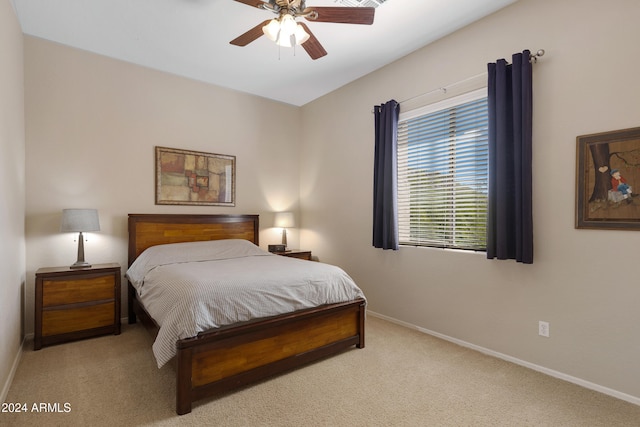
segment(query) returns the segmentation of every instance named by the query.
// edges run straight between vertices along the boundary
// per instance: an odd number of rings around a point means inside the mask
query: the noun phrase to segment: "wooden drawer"
[[[104,275],[95,277],[61,280],[43,280],[43,307],[47,307],[101,300],[113,300],[115,297],[115,279],[114,275]]]
[[[114,313],[114,302],[107,303],[76,308],[64,309],[54,309],[44,310],[42,316],[42,336],[49,336],[103,327],[114,325],[115,320]]]

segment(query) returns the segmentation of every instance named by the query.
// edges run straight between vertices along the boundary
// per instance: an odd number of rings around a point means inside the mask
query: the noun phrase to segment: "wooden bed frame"
[[[262,380],[276,374],[294,369],[318,359],[332,355],[352,346],[363,348],[365,332],[365,300],[359,299],[354,301],[323,306],[202,332],[193,337],[177,341],[176,372],[176,412],[180,415],[191,412],[192,402]],[[259,223],[258,215],[178,215],[156,214],[129,214],[128,226],[129,230],[128,262],[130,266],[139,254],[150,246],[169,243],[236,238],[245,239],[258,245]],[[155,337],[159,328],[137,299],[135,289],[128,283],[129,323],[135,323],[137,316]]]

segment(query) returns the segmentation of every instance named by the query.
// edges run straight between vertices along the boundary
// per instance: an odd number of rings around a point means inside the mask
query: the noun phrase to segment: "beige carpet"
[[[195,403],[193,413],[179,417],[175,414],[174,375],[172,366],[157,370],[150,348],[151,341],[144,327],[124,325],[121,336],[109,336],[44,348],[37,352],[26,350],[6,401],[27,403],[29,412],[16,414],[0,413],[0,425],[19,426],[136,426],[140,425],[275,426],[628,426],[640,426],[640,407],[414,331],[368,316],[366,349],[354,349],[298,370],[224,396]],[[61,404],[69,403],[70,413],[31,413],[33,403]]]

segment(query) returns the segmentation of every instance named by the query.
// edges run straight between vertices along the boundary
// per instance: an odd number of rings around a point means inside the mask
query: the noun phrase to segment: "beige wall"
[[[59,233],[61,211],[65,208],[97,208],[102,232],[89,234],[85,247],[85,258],[89,263],[119,262],[125,271],[127,259],[127,213],[253,213],[261,215],[261,246],[279,242],[278,230],[273,228],[273,211],[298,208],[299,175],[297,138],[301,133],[299,108],[294,107],[140,67],[31,37],[25,37],[25,94],[27,133],[27,200],[26,211],[27,260],[26,331],[33,331],[33,288],[35,271],[40,267],[72,264],[76,258],[75,235]],[[154,146],[178,148],[236,156],[237,172],[236,207],[173,206],[154,205]],[[292,245],[298,241],[297,233],[290,233]]]
[[[25,239],[24,224],[25,202],[25,149],[23,87],[23,36],[11,2],[7,0],[0,0],[0,196],[1,200],[0,205],[0,402],[4,401],[12,372],[19,357],[21,338],[23,313],[21,309],[23,305],[22,299],[25,277]]]
[[[584,381],[602,390],[611,389],[624,398],[640,404],[640,308],[640,283],[637,270],[640,232],[627,231],[575,230],[574,223],[576,136],[640,126],[640,97],[638,43],[640,36],[640,3],[636,0],[522,0],[501,11],[303,107],[304,132],[301,169],[302,246],[313,250],[321,259],[343,266],[367,293],[370,311]],[[547,53],[534,67],[534,208],[535,264],[522,265],[509,261],[488,261],[483,254],[433,249],[404,247],[396,252],[376,250],[371,247],[373,145],[374,141],[372,107],[393,98],[399,101],[485,72],[487,63],[525,49],[543,49]],[[537,336],[538,320],[550,321],[550,339]],[[422,98],[423,103],[435,101],[435,95]]]

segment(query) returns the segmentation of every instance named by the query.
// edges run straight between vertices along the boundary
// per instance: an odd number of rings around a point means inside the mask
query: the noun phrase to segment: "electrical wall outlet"
[[[550,327],[549,322],[543,321],[539,321],[539,335],[544,337],[548,337],[550,336],[549,331],[550,333]]]

